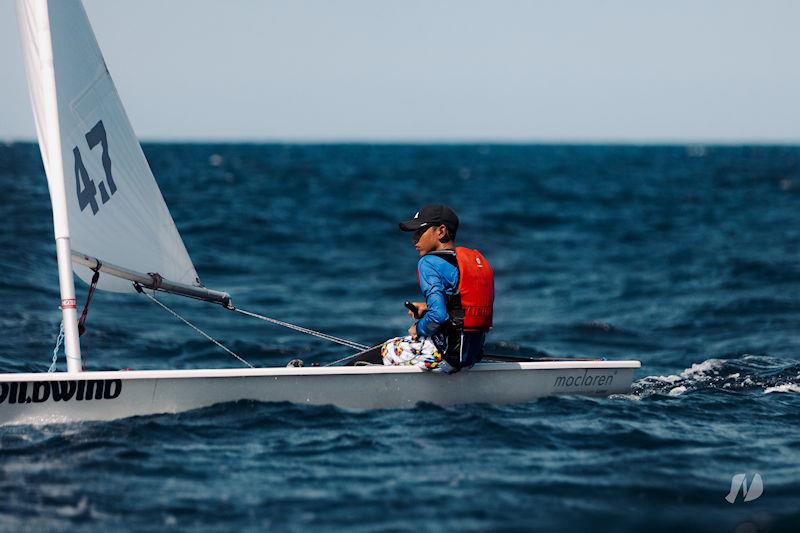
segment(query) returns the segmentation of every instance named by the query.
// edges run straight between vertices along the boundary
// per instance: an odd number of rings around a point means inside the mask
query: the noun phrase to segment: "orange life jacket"
[[[463,311],[463,327],[464,331],[477,330],[486,330],[491,329],[493,322],[494,278],[493,271],[488,261],[479,251],[462,247],[456,247],[456,256],[459,273],[458,293]]]

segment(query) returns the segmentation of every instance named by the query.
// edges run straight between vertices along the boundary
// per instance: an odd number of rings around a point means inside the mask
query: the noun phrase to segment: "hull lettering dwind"
[[[19,404],[42,403],[50,401],[58,402],[79,401],[91,401],[112,400],[117,398],[121,395],[123,383],[121,379],[110,379],[108,380],[82,380],[15,382],[6,382],[0,383],[0,404]]]
[[[32,399],[34,403],[40,403],[48,400],[50,396],[50,384],[47,382],[34,382],[33,385],[32,395]]]
[[[74,381],[53,381],[51,384],[51,390],[54,401],[69,401],[74,395],[78,384]]]

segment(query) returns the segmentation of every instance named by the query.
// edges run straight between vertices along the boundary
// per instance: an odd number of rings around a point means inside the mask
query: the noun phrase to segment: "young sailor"
[[[481,360],[486,332],[492,327],[494,288],[493,271],[483,255],[476,250],[454,246],[459,223],[457,215],[450,207],[440,204],[426,205],[411,219],[399,224],[401,230],[413,233],[412,241],[420,257],[418,264],[418,281],[426,302],[414,302],[415,310],[408,313],[420,320],[408,329],[409,336],[388,340],[382,348],[382,357],[384,365],[413,365],[449,373],[470,367]]]

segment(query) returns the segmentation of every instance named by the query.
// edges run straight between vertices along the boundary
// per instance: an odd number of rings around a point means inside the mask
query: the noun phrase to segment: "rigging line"
[[[334,361],[323,365],[324,367],[335,366],[339,364],[344,362],[348,362],[358,356],[362,354],[359,351],[359,353],[347,356]]]
[[[303,327],[299,326],[262,315],[237,308],[233,308],[230,310],[277,325],[320,338],[358,350],[363,350],[369,347],[369,346],[345,339]]]
[[[63,342],[64,338],[64,325],[62,319],[60,326],[59,334],[58,334],[53,352],[52,362],[48,370],[48,374],[49,373],[55,372],[57,364],[58,353],[59,349]]]
[[[94,272],[87,295],[87,298],[78,320],[78,324],[79,336],[82,336],[86,332],[86,328],[85,324],[87,319],[90,304],[99,280],[100,272],[100,268],[102,267],[102,263],[98,260],[98,265],[92,269]]]
[[[324,367],[335,366],[340,363],[344,362],[354,357],[353,355],[349,355],[347,356],[332,362],[323,365]]]
[[[255,368],[253,365],[215,339],[181,316],[176,312],[146,292],[137,284],[133,283],[137,290],[137,291],[143,294],[152,301],[181,321],[221,348],[244,364],[251,368]]]

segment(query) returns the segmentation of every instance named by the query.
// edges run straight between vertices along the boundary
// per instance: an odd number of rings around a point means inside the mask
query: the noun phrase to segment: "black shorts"
[[[464,368],[468,368],[479,362],[483,356],[483,351],[486,335],[486,331],[464,331],[460,332],[451,332],[450,334],[438,333],[433,335],[433,340],[437,347],[444,354],[444,359],[452,366],[457,369]]]

